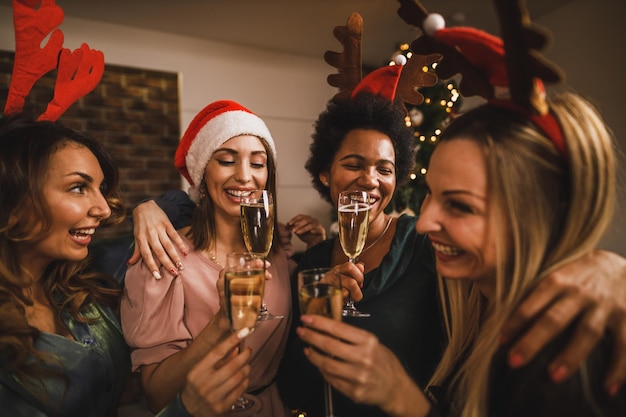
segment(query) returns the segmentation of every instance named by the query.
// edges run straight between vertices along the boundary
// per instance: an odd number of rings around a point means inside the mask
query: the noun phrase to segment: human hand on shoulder
[[[162,209],[151,199],[136,206],[133,212],[133,232],[135,240],[135,251],[127,263],[132,266],[141,259],[157,280],[161,278],[155,256],[161,265],[173,275],[178,275],[179,271],[183,269],[183,264],[176,248],[186,256],[188,249]]]
[[[574,335],[567,346],[550,364],[549,371],[555,381],[563,380],[573,373],[587,357],[607,330],[611,333],[614,346],[611,365],[605,379],[605,389],[611,394],[616,394],[626,378],[626,259],[611,252],[596,250],[589,255],[572,262],[555,271],[541,281],[535,290],[521,305],[507,322],[503,330],[503,341],[513,340],[530,322],[534,322],[513,345],[509,352],[509,362],[512,367],[522,366],[532,360],[539,351],[574,320],[579,319]]]

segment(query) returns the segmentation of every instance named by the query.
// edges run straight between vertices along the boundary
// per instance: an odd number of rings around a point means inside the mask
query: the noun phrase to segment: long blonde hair
[[[450,384],[453,402],[458,408],[458,414],[464,417],[481,417],[488,414],[490,365],[499,345],[499,338],[503,324],[520,302],[543,277],[565,263],[589,253],[596,245],[611,221],[615,203],[615,165],[612,135],[591,103],[572,93],[562,93],[550,99],[550,107],[561,125],[567,148],[567,156],[560,155],[552,143],[522,116],[512,111],[490,105],[481,106],[454,120],[441,137],[441,141],[459,138],[473,140],[483,147],[487,163],[488,190],[498,235],[496,247],[498,260],[495,301],[488,306],[476,287],[469,281],[439,279],[442,300],[449,341],[441,362],[430,381],[430,385]]]

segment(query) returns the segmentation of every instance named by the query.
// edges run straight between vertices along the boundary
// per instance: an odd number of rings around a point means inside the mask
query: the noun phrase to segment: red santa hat
[[[190,197],[195,203],[199,201],[198,187],[202,180],[206,166],[214,152],[222,145],[231,138],[243,135],[250,135],[259,137],[267,142],[274,158],[277,156],[274,142],[270,132],[263,120],[246,108],[236,102],[227,100],[221,100],[209,104],[195,116],[185,132],[180,142],[175,155],[175,166],[191,185],[189,192]]]
[[[353,98],[360,93],[364,92],[376,95],[380,95],[392,102],[395,100],[398,84],[403,67],[406,63],[406,59],[402,54],[395,58],[395,64],[382,67],[373,71],[363,78],[351,93],[351,98]]]

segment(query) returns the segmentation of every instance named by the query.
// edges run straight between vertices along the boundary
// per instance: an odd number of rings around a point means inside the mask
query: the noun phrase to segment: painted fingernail
[[[520,367],[523,363],[523,359],[521,355],[517,353],[511,353],[509,356],[509,363],[510,367],[515,369],[516,368]]]
[[[609,396],[613,397],[618,393],[620,386],[620,384],[616,382],[615,382],[608,384],[607,390],[609,394]]]
[[[567,367],[563,365],[559,365],[554,368],[551,372],[551,377],[554,382],[561,382],[567,375],[568,371]]]
[[[183,264],[181,263],[183,262],[177,262],[175,265],[178,270],[182,271],[184,268]]]
[[[158,271],[154,271],[153,270],[152,275],[155,279],[160,280],[162,278],[159,272]]]
[[[237,333],[237,337],[240,339],[242,339],[244,338],[250,333],[250,329],[246,327],[242,329]]]
[[[168,271],[174,276],[178,276],[178,270],[174,268],[173,268]]]

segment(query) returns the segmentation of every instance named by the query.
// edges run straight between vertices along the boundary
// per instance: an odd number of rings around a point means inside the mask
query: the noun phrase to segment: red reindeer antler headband
[[[52,0],[13,0],[13,9],[16,47],[14,67],[5,108],[3,113],[7,115],[22,111],[25,100],[38,79],[53,69],[58,68],[53,99],[37,120],[56,121],[74,102],[94,89],[101,79],[104,71],[104,57],[102,52],[90,49],[86,43],[74,51],[61,47],[64,39],[62,31],[57,29],[64,19],[63,10]],[[49,41],[41,48],[41,43],[50,34]]]
[[[561,128],[557,120],[550,111],[545,99],[544,83],[554,83],[562,80],[562,74],[558,67],[544,59],[538,51],[547,45],[549,37],[547,32],[531,24],[527,13],[520,0],[495,0],[497,11],[501,25],[502,39],[474,28],[464,27],[446,28],[444,19],[440,15],[428,13],[422,5],[415,0],[399,0],[401,6],[398,10],[399,16],[408,23],[420,28],[425,35],[418,38],[411,45],[411,49],[420,53],[441,53],[444,57],[435,69],[440,78],[446,79],[458,74],[463,75],[458,88],[464,96],[478,95],[487,99],[490,103],[511,109],[523,114],[549,137],[563,156],[567,155]]]

